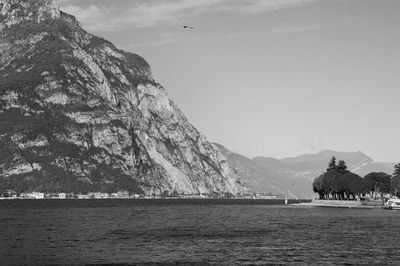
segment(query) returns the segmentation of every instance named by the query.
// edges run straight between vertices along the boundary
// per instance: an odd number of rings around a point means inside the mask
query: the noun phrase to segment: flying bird
[[[194,27],[186,25],[183,25],[184,30],[185,29],[188,29],[193,30],[194,28]]]

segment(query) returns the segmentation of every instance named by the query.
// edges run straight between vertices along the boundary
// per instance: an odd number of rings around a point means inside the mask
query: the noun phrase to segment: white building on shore
[[[19,197],[19,198],[26,199],[43,199],[45,198],[45,194],[41,192],[30,192],[28,193],[21,193]]]

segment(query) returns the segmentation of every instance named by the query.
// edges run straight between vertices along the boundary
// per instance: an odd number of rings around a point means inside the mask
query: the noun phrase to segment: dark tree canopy
[[[396,175],[392,177],[392,191],[395,196],[399,197],[400,195],[400,175]]]
[[[336,158],[333,156],[330,161],[328,167],[327,171],[334,170],[337,168],[336,162]]]
[[[314,179],[313,186],[313,190],[316,194],[317,193],[322,190],[322,180],[324,175],[320,175],[320,176]]]
[[[313,183],[313,191],[319,194],[320,199],[328,199],[330,198],[343,200],[348,199],[355,199],[356,195],[361,192],[361,188],[362,178],[355,174],[350,172],[337,169],[332,169],[316,178]]]
[[[337,170],[341,172],[345,172],[343,173],[347,172],[347,166],[345,162],[346,161],[340,160],[337,166]]]
[[[382,195],[385,193],[390,193],[391,191],[391,176],[385,173],[381,172],[374,172],[370,173],[364,177],[364,191],[368,190],[372,192],[381,194]]]
[[[394,166],[394,171],[393,175],[396,176],[400,175],[400,163]]]
[[[346,179],[345,186],[344,186],[346,191],[351,192],[357,194],[361,194],[362,192],[362,185],[363,179],[358,175],[351,172],[347,172],[345,175],[345,181]]]
[[[320,199],[329,199],[346,200],[355,199],[357,194],[360,196],[368,193],[375,197],[379,194],[382,198],[384,194],[389,193],[400,194],[400,174],[393,177],[383,172],[374,172],[370,173],[363,178],[356,174],[349,171],[345,162],[346,161],[340,160],[336,165],[336,158],[332,157],[330,161],[326,172],[316,178],[313,183],[313,191],[319,194]]]

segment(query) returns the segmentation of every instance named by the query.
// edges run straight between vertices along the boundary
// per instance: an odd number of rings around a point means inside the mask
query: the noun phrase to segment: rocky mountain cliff
[[[66,192],[115,191],[123,190],[150,195],[159,194],[195,194],[202,193],[224,195],[239,195],[247,192],[246,188],[242,185],[236,172],[229,165],[225,157],[215,145],[210,143],[189,122],[184,115],[168,97],[164,88],[153,79],[150,67],[140,56],[117,49],[112,43],[87,33],[73,16],[60,11],[58,4],[51,0],[0,0],[0,190],[11,189],[18,191]]]
[[[313,179],[325,171],[332,156],[334,156],[339,160],[344,160],[347,164],[349,170],[360,175],[362,177],[371,172],[385,172],[389,174],[393,173],[395,163],[381,163],[375,162],[369,157],[361,152],[340,152],[328,150],[315,154],[307,154],[292,158],[278,159],[262,157],[258,157],[251,159],[236,153],[232,152],[220,145],[219,146],[230,164],[241,172],[243,179],[249,187],[256,191],[263,193],[271,193],[281,195],[288,193],[291,197],[296,197],[300,198],[304,197],[308,198],[313,196],[312,185]]]

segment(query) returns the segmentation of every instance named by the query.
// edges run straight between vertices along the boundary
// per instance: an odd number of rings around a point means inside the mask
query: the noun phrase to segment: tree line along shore
[[[318,194],[320,200],[355,200],[358,198],[362,199],[368,197],[374,199],[388,197],[400,197],[400,164],[395,165],[393,175],[381,172],[372,172],[362,177],[348,170],[347,166],[345,161],[341,160],[337,162],[335,157],[332,157],[327,168],[326,172],[315,178],[313,184],[313,191]]]

